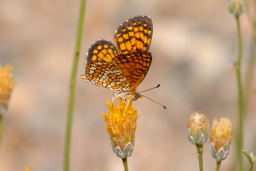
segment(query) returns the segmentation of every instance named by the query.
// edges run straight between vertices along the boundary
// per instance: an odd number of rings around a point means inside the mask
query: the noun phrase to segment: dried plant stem
[[[199,170],[202,171],[203,171],[203,145],[201,144],[202,145],[198,144],[196,145],[198,157],[199,163]]]
[[[216,171],[219,171],[220,170],[221,162],[222,161],[216,161]]]
[[[86,0],[81,0],[80,2],[80,6],[78,23],[76,35],[76,39],[75,46],[74,55],[73,59],[71,76],[70,81],[68,104],[67,111],[66,131],[65,140],[65,144],[64,165],[64,171],[69,171],[70,169],[70,152],[72,127],[73,113],[74,106],[75,92],[76,78],[77,72],[81,46],[82,36],[83,27],[86,3]]]
[[[124,167],[124,171],[129,171],[128,166],[127,158],[122,158],[123,165]]]
[[[241,69],[242,61],[243,48],[242,43],[241,26],[240,21],[240,17],[236,15],[237,36],[238,42],[238,55],[237,60],[235,64],[235,68],[237,84],[238,102],[238,114],[239,122],[237,140],[237,157],[239,161],[239,165],[240,171],[243,171],[243,158],[241,150],[242,150],[244,145],[243,140],[244,138],[243,133],[244,115],[244,97],[242,83]]]

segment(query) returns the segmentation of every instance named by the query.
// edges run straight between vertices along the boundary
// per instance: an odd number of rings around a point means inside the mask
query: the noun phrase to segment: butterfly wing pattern
[[[135,53],[133,52],[144,51],[144,52],[148,51],[151,41],[153,32],[153,28],[152,21],[149,17],[145,16],[138,16],[128,20],[125,22],[118,28],[114,37],[115,42],[118,48],[119,53],[122,54]]]
[[[120,94],[133,95],[135,92],[138,85],[142,82],[146,75],[150,67],[152,61],[152,57],[150,52],[148,52],[152,38],[153,28],[152,21],[149,17],[145,16],[137,16],[130,19],[125,22],[118,28],[116,33],[114,39],[116,46],[110,42],[105,40],[100,40],[94,43],[89,49],[87,59],[87,63],[85,71],[85,75],[82,75],[82,79],[87,80],[92,83],[99,86],[114,90]]]
[[[105,40],[100,40],[96,42],[90,47],[90,48],[88,52],[86,71],[85,70],[86,75],[81,77],[98,86],[103,86],[103,87],[119,91],[122,91],[122,88],[128,87],[128,85],[126,79],[118,67],[113,63],[113,58],[117,57],[117,52],[116,48],[112,43]]]

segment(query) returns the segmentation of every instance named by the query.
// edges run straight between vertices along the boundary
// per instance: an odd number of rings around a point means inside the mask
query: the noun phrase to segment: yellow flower
[[[224,160],[228,156],[231,143],[232,135],[232,123],[230,119],[228,118],[220,118],[219,120],[215,119],[212,124],[212,126],[210,134],[210,145],[212,156],[218,161]]]
[[[12,68],[9,66],[1,67],[0,65],[0,114],[3,114],[7,110],[8,102],[14,86],[15,84],[12,80],[12,76],[11,72]]]
[[[102,114],[105,119],[105,127],[107,131],[110,136],[114,153],[119,157],[123,158],[127,158],[131,155],[133,151],[135,138],[136,124],[138,116],[137,110],[132,105],[132,100],[128,100],[127,104],[124,100],[120,99],[120,103],[121,104],[117,105],[114,104],[109,101],[107,101],[108,109],[109,107],[108,114],[104,113]]]
[[[30,168],[26,168],[25,171],[30,171]]]
[[[200,112],[196,112],[192,113],[189,119],[187,127],[188,131],[188,137],[190,141],[194,144],[202,145],[203,144],[206,142],[209,136],[209,122],[207,118],[204,113]]]

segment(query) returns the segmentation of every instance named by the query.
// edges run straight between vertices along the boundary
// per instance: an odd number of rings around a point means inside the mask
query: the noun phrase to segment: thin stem
[[[248,171],[253,171],[253,165],[251,165]]]
[[[243,158],[241,150],[242,150],[244,145],[243,140],[244,139],[243,134],[244,115],[244,98],[242,84],[241,72],[242,58],[243,50],[242,41],[241,30],[240,17],[236,15],[237,36],[238,42],[238,56],[237,61],[235,65],[235,69],[237,82],[238,104],[238,110],[239,126],[238,130],[239,128],[237,139],[237,156],[239,161],[239,165],[240,171],[243,171]]]
[[[74,55],[73,59],[71,76],[70,80],[69,95],[68,99],[67,116],[66,127],[65,144],[64,149],[65,147],[64,162],[64,171],[69,171],[70,169],[70,152],[72,127],[73,113],[74,106],[75,92],[76,78],[78,66],[79,59],[80,53],[81,44],[84,19],[86,3],[86,0],[81,0],[80,2],[80,6],[78,23],[76,35],[76,40],[75,44]]]
[[[127,158],[122,158],[124,169],[124,171],[129,171],[128,166]]]
[[[216,161],[216,171],[219,171],[220,170],[221,162],[222,161]]]
[[[196,144],[198,145],[196,145],[198,157],[199,163],[199,170],[202,171],[203,171],[203,145]]]

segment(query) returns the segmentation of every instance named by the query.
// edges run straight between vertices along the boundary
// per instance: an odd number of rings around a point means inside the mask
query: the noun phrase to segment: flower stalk
[[[216,161],[216,171],[219,171],[220,170],[221,162],[222,161]]]
[[[196,145],[198,157],[199,163],[199,170],[202,171],[203,171],[203,145],[202,144],[198,144]]]
[[[124,171],[129,171],[128,168],[128,163],[127,158],[122,158],[123,165],[124,167]]]
[[[79,59],[81,46],[82,37],[84,21],[86,2],[86,0],[81,0],[80,2],[80,6],[78,22],[77,30],[76,35],[75,46],[73,59],[71,75],[70,79],[69,92],[68,102],[67,111],[66,130],[65,136],[65,140],[64,151],[65,151],[64,156],[64,171],[69,171],[70,169],[70,152],[71,140],[72,134],[71,136],[72,130],[73,112],[74,108],[75,94],[76,78],[78,66]]]
[[[244,136],[243,132],[244,124],[244,116],[245,108],[244,99],[244,95],[242,83],[241,69],[242,61],[243,48],[242,41],[241,29],[240,16],[237,16],[235,17],[236,21],[237,30],[238,48],[238,56],[237,61],[235,65],[235,69],[237,82],[238,104],[238,112],[239,124],[237,140],[237,152],[239,163],[239,165],[240,171],[243,171],[243,158],[241,150],[244,148]]]
[[[244,137],[243,133],[245,109],[244,92],[242,82],[242,76],[241,71],[243,51],[243,44],[241,30],[240,16],[245,12],[245,5],[243,0],[230,0],[229,5],[229,10],[231,14],[235,17],[237,33],[237,51],[238,51],[236,63],[234,65],[235,73],[236,77],[237,91],[237,99],[238,119],[239,123],[238,124],[236,147],[237,155],[236,159],[237,158],[239,162],[239,165],[240,171],[243,171],[243,159],[241,150],[243,149],[244,143]]]

